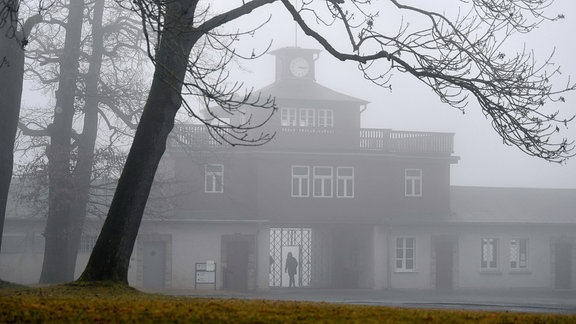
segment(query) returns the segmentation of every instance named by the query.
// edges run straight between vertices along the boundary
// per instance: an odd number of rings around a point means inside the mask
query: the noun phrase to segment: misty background
[[[392,90],[381,88],[364,79],[354,63],[338,61],[322,50],[316,65],[317,82],[335,90],[369,101],[368,108],[362,113],[362,128],[388,128],[399,130],[448,132],[455,133],[455,155],[460,156],[460,161],[451,167],[451,185],[471,186],[562,188],[576,188],[576,156],[563,165],[528,156],[515,147],[505,145],[480,110],[478,103],[471,96],[465,114],[441,102],[437,95],[414,77],[396,72],[391,80]],[[576,44],[573,33],[576,29],[576,2],[568,0],[558,0],[546,11],[550,18],[562,13],[566,18],[542,23],[539,28],[528,34],[517,34],[507,41],[507,54],[512,55],[523,50],[534,50],[534,54],[540,64],[555,50],[553,62],[561,67],[562,77],[556,87],[564,87],[569,75],[576,79]],[[296,45],[294,23],[291,19],[278,13],[272,17],[272,22],[254,36],[251,44],[242,43],[248,53],[252,46],[259,49],[272,40],[272,49]],[[257,61],[244,64],[246,70],[243,74],[247,83],[253,82],[254,88],[258,89],[274,81],[274,56],[266,55]],[[566,103],[558,103],[554,110],[560,109],[565,116],[576,115],[576,93],[566,93]],[[311,39],[299,31],[297,35],[297,46],[308,48],[321,48]],[[576,140],[576,119],[562,134],[572,140]],[[424,0],[413,0],[404,2],[438,10],[433,3],[423,5]],[[455,0],[442,1],[441,8],[451,8],[446,2],[454,2],[454,16],[460,2]],[[261,15],[263,21],[268,15]],[[381,2],[373,2],[377,6]]]
[[[370,102],[362,115],[362,128],[390,128],[396,130],[446,132],[455,133],[455,155],[460,156],[460,161],[451,167],[451,184],[467,186],[562,188],[576,188],[576,156],[561,165],[528,156],[515,147],[505,145],[491,126],[490,121],[484,117],[475,99],[470,97],[465,114],[441,102],[435,93],[412,76],[397,72],[392,75],[391,90],[379,87],[364,79],[353,62],[339,62],[323,49],[316,64],[317,82],[335,90]],[[554,52],[553,62],[560,66],[563,79],[557,79],[556,88],[564,87],[569,75],[576,78],[576,44],[573,33],[576,28],[576,2],[568,0],[558,0],[547,11],[548,16],[565,15],[564,19],[543,22],[539,28],[528,34],[516,34],[506,42],[507,46],[504,50],[510,55],[523,50],[533,50],[537,60],[536,65],[540,64]],[[271,44],[270,50],[295,45],[300,47],[321,49],[317,43],[296,29],[294,22],[283,10],[263,10],[228,27],[234,30],[257,26],[268,19],[270,11],[274,12],[268,24],[253,35],[238,43],[238,52],[248,57],[252,52],[261,53]],[[239,62],[241,68],[232,72],[234,78],[257,90],[274,82],[274,56],[264,55],[256,60]],[[42,93],[28,88],[23,97],[23,107],[41,104],[53,107]],[[564,116],[576,115],[576,93],[566,93],[566,103],[558,103],[554,110],[560,110]],[[576,140],[576,120],[561,134],[572,140]],[[449,0],[442,3],[442,8],[453,8],[456,16],[459,0]],[[437,9],[425,0],[413,0],[406,3]],[[335,45],[345,49],[346,39],[342,36],[342,42]],[[448,1],[454,2],[454,6],[449,6]],[[211,4],[219,7],[227,4]],[[397,26],[397,22],[391,22],[391,26]],[[381,2],[373,2],[377,7]]]

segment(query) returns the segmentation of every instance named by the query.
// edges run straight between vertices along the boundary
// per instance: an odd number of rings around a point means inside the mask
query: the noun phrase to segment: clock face
[[[309,72],[310,68],[309,62],[305,59],[301,57],[297,57],[290,61],[289,68],[292,75],[296,77],[302,77],[306,76]]]

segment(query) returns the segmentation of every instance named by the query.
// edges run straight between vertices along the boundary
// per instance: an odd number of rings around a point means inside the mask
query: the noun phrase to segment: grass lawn
[[[219,299],[175,297],[143,293],[131,288],[115,286],[75,285],[62,285],[39,288],[16,286],[0,283],[0,323],[41,322],[67,323],[90,322],[116,323],[121,322],[152,323],[188,323],[192,322],[215,323],[294,323],[298,322],[321,323],[339,322],[344,323],[576,323],[576,316],[526,313],[409,309],[389,307],[348,305],[324,303],[231,299]]]

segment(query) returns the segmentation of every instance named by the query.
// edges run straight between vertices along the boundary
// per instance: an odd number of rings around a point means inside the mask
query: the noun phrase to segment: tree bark
[[[191,1],[182,0],[168,3],[165,27],[156,57],[156,67],[149,95],[130,150],[106,219],[85,270],[79,280],[84,281],[109,281],[127,284],[128,267],[145,207],[159,162],[165,150],[168,135],[173,127],[176,113],[180,107],[182,100],[180,95],[191,49],[200,36],[197,32],[189,31],[183,32],[182,26],[191,26],[194,9],[188,14],[183,14],[182,8],[189,8]]]
[[[6,12],[7,7],[13,14],[13,21],[6,21],[0,24],[0,112],[1,116],[0,121],[0,251],[1,246],[3,230],[6,213],[6,208],[9,189],[12,177],[14,145],[20,111],[24,68],[24,52],[21,43],[16,34],[11,35],[10,28],[16,28],[16,23],[18,20],[18,1],[3,1],[0,5],[0,12]]]
[[[60,60],[60,76],[58,89],[56,93],[56,104],[53,123],[49,128],[51,141],[47,153],[48,158],[49,190],[49,208],[45,234],[45,246],[44,261],[40,279],[40,283],[59,283],[74,280],[75,257],[71,257],[69,251],[71,244],[72,221],[71,208],[75,190],[73,186],[70,164],[72,129],[73,118],[75,111],[74,105],[78,74],[78,67],[84,6],[84,0],[75,0],[70,2],[68,9],[68,19],[66,25],[66,34],[63,54]]]
[[[127,284],[128,267],[146,204],[158,165],[166,147],[167,138],[174,125],[175,116],[182,103],[181,91],[188,66],[191,49],[202,36],[215,28],[277,0],[257,0],[249,2],[227,12],[213,17],[194,29],[194,21],[198,0],[173,0],[165,3],[165,17],[155,62],[155,70],[151,89],[129,153],[115,192],[109,212],[85,270],[78,281],[106,281]]]
[[[99,83],[104,51],[103,27],[102,25],[105,0],[96,0],[94,4],[92,22],[92,53],[85,86],[86,90],[86,96],[84,108],[84,117],[83,130],[78,142],[78,158],[73,175],[74,198],[70,209],[71,217],[69,226],[71,230],[68,251],[70,262],[74,272],[85,221],[89,197],[93,163],[94,163],[94,152],[98,131],[98,106],[100,102]],[[70,278],[68,282],[75,278]]]

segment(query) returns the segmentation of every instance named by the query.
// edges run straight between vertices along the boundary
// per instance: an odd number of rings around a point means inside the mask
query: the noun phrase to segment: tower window
[[[315,113],[314,109],[306,108],[302,108],[300,109],[299,110],[299,126],[304,127],[314,127],[315,125]]]
[[[297,109],[295,108],[281,108],[281,126],[297,126]]]
[[[317,122],[318,127],[325,127],[329,128],[333,127],[333,110],[331,109],[319,109],[318,112],[318,124]]]

